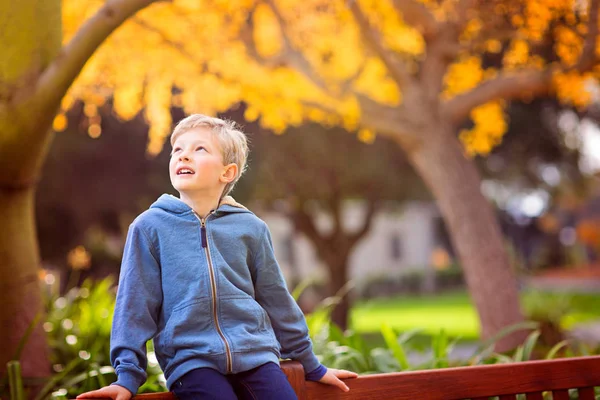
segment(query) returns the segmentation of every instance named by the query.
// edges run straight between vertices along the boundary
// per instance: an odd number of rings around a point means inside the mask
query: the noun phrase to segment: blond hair
[[[224,120],[200,114],[192,114],[179,122],[174,129],[170,139],[171,147],[173,145],[178,136],[192,129],[200,127],[208,128],[217,140],[219,144],[224,165],[235,163],[238,167],[238,172],[234,180],[226,185],[221,197],[227,196],[233,189],[235,185],[247,168],[246,164],[248,156],[248,143],[246,135],[240,130],[235,122],[230,120]]]

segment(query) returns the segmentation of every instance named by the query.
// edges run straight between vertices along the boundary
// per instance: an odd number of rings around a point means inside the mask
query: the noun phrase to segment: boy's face
[[[169,172],[172,185],[179,192],[189,193],[198,191],[209,192],[216,191],[228,182],[227,169],[223,162],[220,146],[209,129],[204,127],[197,127],[182,133],[173,144],[169,168]]]

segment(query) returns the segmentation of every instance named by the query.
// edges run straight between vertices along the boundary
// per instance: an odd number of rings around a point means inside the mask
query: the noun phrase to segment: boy
[[[228,195],[245,170],[248,151],[246,136],[231,122],[196,114],[183,119],[175,128],[171,137],[172,150],[169,171],[172,184],[181,197],[163,195],[131,224],[124,252],[111,337],[111,360],[118,378],[113,385],[80,395],[78,399],[103,397],[118,400],[129,400],[146,378],[145,341],[154,339],[156,354],[170,390],[180,399],[296,399],[295,394],[279,366],[279,357],[296,359],[303,364],[307,379],[337,386],[347,392],[347,387],[339,378],[357,377],[353,372],[324,368],[314,356],[304,317],[288,291],[274,255],[270,235],[266,224]]]

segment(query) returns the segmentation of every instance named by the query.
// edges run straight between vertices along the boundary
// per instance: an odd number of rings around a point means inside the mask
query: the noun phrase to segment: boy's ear
[[[237,175],[238,169],[238,168],[237,164],[233,163],[231,163],[224,168],[220,178],[223,183],[229,183],[233,181]]]

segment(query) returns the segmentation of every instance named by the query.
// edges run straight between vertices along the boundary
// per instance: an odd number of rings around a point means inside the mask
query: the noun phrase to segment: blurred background
[[[5,54],[21,54],[0,61],[0,182],[0,222],[6,233],[0,236],[1,287],[7,288],[2,326],[16,328],[1,338],[6,345],[1,362],[19,359],[41,397],[62,398],[101,386],[115,378],[108,359],[110,323],[124,244],[129,224],[164,192],[176,195],[168,177],[169,135],[175,123],[190,113],[203,113],[237,121],[248,135],[251,149],[248,170],[231,195],[269,224],[276,254],[289,287],[307,317],[316,352],[325,365],[370,373],[600,353],[600,76],[597,1],[502,1],[416,0],[336,2],[279,0],[275,1],[84,1],[57,1],[0,7]],[[167,389],[149,342],[149,379],[141,392]],[[48,355],[42,366],[26,366],[34,347]],[[115,18],[111,30],[94,25],[103,18]],[[11,29],[24,24],[30,28],[28,36]],[[46,13],[44,28],[34,17]],[[30,296],[41,287],[39,303]],[[24,278],[33,272],[35,287]],[[26,84],[30,74],[38,89]]]

